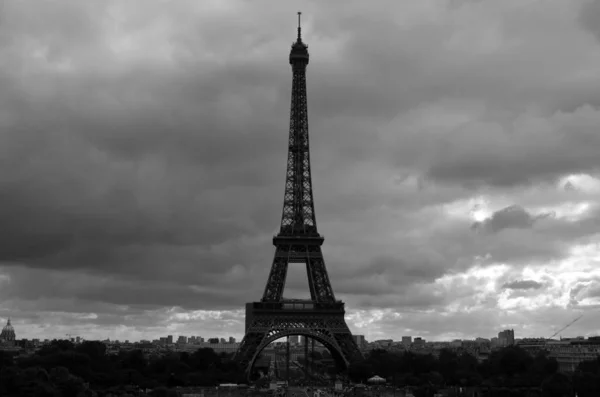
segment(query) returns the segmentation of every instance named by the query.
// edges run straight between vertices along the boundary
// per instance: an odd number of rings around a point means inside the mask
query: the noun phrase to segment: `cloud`
[[[510,206],[496,212],[489,218],[481,222],[477,222],[473,224],[472,228],[479,228],[481,227],[485,230],[492,232],[497,232],[503,229],[514,228],[526,229],[532,227],[535,220],[530,214],[521,207],[517,206]]]
[[[0,300],[0,317],[12,317],[20,334],[53,337],[69,333],[125,339],[152,338],[169,333],[242,336],[244,302],[260,299],[273,257],[272,235],[278,232],[285,176],[291,75],[287,58],[291,40],[295,38],[295,11],[286,4],[229,2],[209,3],[83,2],[58,0],[33,7],[16,2],[4,4],[0,29]],[[336,297],[345,300],[351,329],[372,338],[414,333],[433,338],[489,336],[508,326],[532,337],[571,317],[569,310],[589,311],[597,304],[593,265],[597,261],[599,164],[598,40],[594,37],[593,2],[450,1],[440,2],[415,0],[374,8],[362,2],[307,2],[303,9],[303,35],[311,55],[307,77],[314,193],[319,231],[326,236],[323,252]],[[303,272],[291,272],[286,295],[304,294]],[[588,335],[598,331],[592,322],[580,322],[575,329]],[[532,279],[545,287],[533,289]]]
[[[600,39],[600,31],[598,28],[598,21],[600,21],[600,7],[597,2],[593,1],[585,1],[580,9],[579,20],[583,27],[592,34],[598,39]]]
[[[523,115],[511,121],[512,125],[508,132],[501,124],[475,122],[461,127],[446,138],[440,142],[440,157],[433,161],[428,173],[431,177],[442,180],[452,180],[478,184],[505,185],[516,185],[543,180],[552,180],[569,174],[598,172],[600,165],[590,149],[598,146],[597,135],[594,131],[600,119],[600,115],[596,109],[586,105],[570,113],[557,113],[542,118],[534,115]],[[461,145],[467,141],[471,143],[467,146]]]
[[[505,283],[502,287],[507,289],[518,290],[528,290],[532,289],[535,290],[539,289],[543,287],[543,284],[535,281],[533,280],[517,280],[509,283]]]
[[[536,111],[520,112],[498,116],[490,113],[490,109],[474,101],[468,101],[458,105],[442,103],[430,105],[412,113],[402,114],[381,132],[391,144],[399,145],[398,136],[406,137],[408,143],[395,154],[395,162],[400,166],[417,165],[424,176],[440,183],[459,184],[469,187],[496,186],[502,188],[535,184],[542,182],[553,182],[568,175],[582,173],[597,174],[600,166],[592,150],[600,145],[595,131],[600,119],[597,108],[584,104],[572,111],[558,111],[551,113]],[[424,123],[430,124],[423,128]]]
[[[481,230],[490,233],[496,233],[502,230],[509,229],[531,229],[537,221],[543,220],[547,218],[551,219],[557,215],[553,212],[543,212],[536,215],[532,215],[522,207],[518,205],[511,205],[495,212],[488,218],[481,221],[474,222],[471,227],[474,230]]]

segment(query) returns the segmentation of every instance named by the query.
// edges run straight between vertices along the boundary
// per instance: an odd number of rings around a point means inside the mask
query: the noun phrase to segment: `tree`
[[[147,364],[147,362],[141,350],[137,349],[138,350],[133,350],[129,352],[122,354],[122,362],[123,368],[128,369],[139,371],[143,371]]]
[[[449,384],[456,384],[457,382],[456,372],[458,368],[458,355],[452,351],[448,349],[442,349],[439,356],[438,361],[438,367],[439,373],[441,373],[445,380]]]
[[[207,348],[202,348],[195,351],[191,356],[191,367],[200,370],[206,370],[212,367],[216,367],[220,362],[219,356],[215,353],[213,349]]]
[[[600,375],[600,356],[599,356],[595,359],[581,362],[578,366],[578,370],[587,373]]]
[[[589,373],[579,371],[574,374],[573,381],[573,387],[575,392],[577,393],[578,397],[595,397],[600,395],[600,378],[596,375]]]
[[[0,350],[0,370],[5,367],[8,367],[14,365],[13,356],[11,353],[4,351]]]
[[[85,354],[93,360],[103,359],[106,355],[106,345],[99,341],[84,341],[76,347],[76,351],[81,352],[79,353]]]
[[[361,361],[356,361],[350,364],[348,371],[348,375],[353,382],[360,383],[366,383],[367,379],[371,377],[373,373],[373,369],[371,364],[366,360],[359,360]]]
[[[0,370],[0,395],[16,395],[19,391],[19,377],[21,372],[19,368],[15,366],[11,366],[9,367],[5,367]]]
[[[176,391],[172,390],[170,390],[164,387],[160,387],[152,391],[151,394],[152,397],[177,397],[178,395]]]
[[[555,397],[572,396],[572,386],[570,381],[568,377],[563,374],[557,373],[547,378],[542,384],[542,397]]]

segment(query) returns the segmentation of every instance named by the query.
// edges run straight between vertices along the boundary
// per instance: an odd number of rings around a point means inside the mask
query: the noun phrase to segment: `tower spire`
[[[301,14],[302,14],[299,10],[298,13],[298,26],[297,30],[298,32],[297,41],[299,42],[303,41],[301,39]]]

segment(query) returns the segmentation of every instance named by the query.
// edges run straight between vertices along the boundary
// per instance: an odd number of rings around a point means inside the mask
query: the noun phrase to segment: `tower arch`
[[[325,346],[331,354],[337,365],[345,368],[350,364],[344,356],[342,350],[333,337],[329,336],[324,333],[314,332],[311,330],[303,330],[299,331],[295,330],[282,330],[274,333],[264,339],[256,349],[256,351],[246,366],[247,374],[249,377],[255,364],[264,349],[270,344],[279,339],[290,336],[298,335],[307,337],[316,340]]]

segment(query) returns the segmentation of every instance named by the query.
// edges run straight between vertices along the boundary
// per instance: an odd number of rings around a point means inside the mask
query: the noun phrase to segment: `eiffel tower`
[[[251,375],[252,368],[261,351],[273,341],[291,335],[303,335],[324,345],[330,352],[339,369],[347,368],[350,362],[362,356],[344,319],[344,302],[336,300],[326,269],[321,248],[325,238],[318,233],[314,208],[310,164],[306,85],[306,68],[309,61],[308,46],[301,40],[300,13],[298,13],[298,40],[292,44],[289,60],[293,74],[287,168],[283,208],[280,231],[272,240],[276,250],[267,282],[261,302],[246,303],[246,324],[245,335],[234,358],[246,369],[247,375]],[[310,295],[310,300],[284,299],[283,294],[289,263],[305,263]]]

